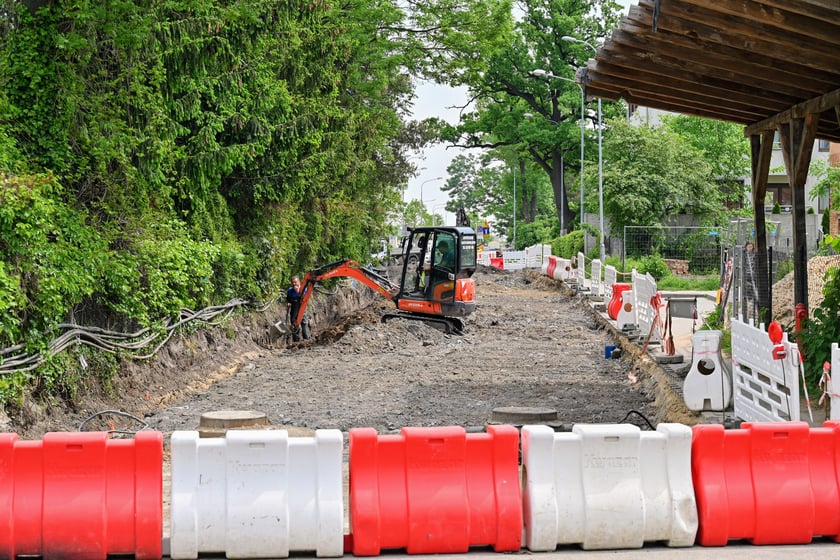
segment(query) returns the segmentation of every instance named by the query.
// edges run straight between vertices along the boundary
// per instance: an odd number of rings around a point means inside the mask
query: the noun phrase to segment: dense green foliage
[[[831,268],[826,273],[823,289],[824,298],[819,308],[810,310],[810,317],[805,320],[802,331],[798,336],[805,358],[804,362],[806,378],[811,386],[818,386],[823,373],[823,363],[831,363],[831,344],[840,342],[840,268]],[[840,253],[840,238],[826,235],[826,243],[836,252]]]
[[[570,184],[575,190],[580,166],[581,120],[581,90],[574,82],[575,69],[581,66],[594,54],[592,48],[600,43],[618,22],[619,5],[610,0],[526,0],[517,3],[519,16],[506,38],[505,48],[483,51],[481,59],[488,70],[460,83],[467,86],[473,105],[462,113],[460,122],[453,126],[443,126],[443,137],[457,146],[479,149],[497,149],[493,155],[511,176],[524,159],[548,180],[552,205],[551,212],[567,232],[571,227],[575,214],[569,191]],[[586,158],[593,158],[597,114],[591,105],[586,110],[587,146]],[[604,114],[611,115],[623,111],[611,103],[604,103]],[[537,215],[524,213],[522,222],[537,220]],[[575,37],[589,45],[562,40],[564,36]],[[536,197],[538,181],[524,184],[525,188],[533,187]],[[508,238],[512,237],[512,225],[505,227]],[[518,205],[524,210],[530,207],[526,204]],[[534,74],[537,69],[549,74]],[[528,177],[536,178],[536,173],[528,173]]]
[[[625,226],[654,226],[663,224],[669,215],[684,213],[698,215],[708,215],[721,207],[721,192],[711,178],[711,166],[680,136],[665,129],[634,125],[621,118],[609,121],[610,133],[603,141],[604,159],[610,162],[603,170],[604,213],[609,219],[612,231],[621,232]],[[587,174],[590,180],[598,172],[589,170]]]

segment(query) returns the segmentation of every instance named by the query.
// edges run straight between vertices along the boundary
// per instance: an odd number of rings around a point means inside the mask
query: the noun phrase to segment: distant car
[[[378,248],[371,251],[370,256],[372,260],[376,260],[383,264],[387,262],[391,257],[391,248],[386,239],[381,239],[380,244]]]

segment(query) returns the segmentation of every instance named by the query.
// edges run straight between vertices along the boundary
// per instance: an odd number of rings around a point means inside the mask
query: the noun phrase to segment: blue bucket
[[[607,345],[609,346],[605,346],[605,359],[611,359],[613,351],[616,350],[617,346],[613,345]]]

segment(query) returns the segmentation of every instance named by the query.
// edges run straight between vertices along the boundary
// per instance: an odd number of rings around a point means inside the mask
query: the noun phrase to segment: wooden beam
[[[806,48],[823,56],[831,56],[832,52],[836,52],[837,46],[836,41],[819,41],[807,34],[807,29],[786,33],[782,33],[768,22],[761,20],[757,21],[709,10],[698,6],[672,0],[660,8],[660,19],[664,21],[667,16],[675,16],[686,21],[699,23],[747,38],[758,39],[773,43],[799,45],[800,48]],[[639,0],[639,5],[652,8],[652,0]]]
[[[800,100],[812,98],[819,93],[800,81],[796,83],[788,83],[781,81],[773,81],[773,74],[745,79],[743,71],[735,68],[728,70],[716,68],[703,63],[701,53],[685,56],[674,53],[646,52],[633,49],[626,48],[609,51],[604,60],[630,69],[639,67],[651,72],[671,77],[679,77],[689,73],[699,85],[705,82],[714,83],[715,81],[732,84],[739,84],[753,89],[753,93],[761,92],[763,96],[772,98],[779,94]]]
[[[755,277],[758,296],[758,310],[765,310],[766,314],[763,320],[768,325],[772,319],[771,283],[769,277],[766,224],[764,207],[774,136],[774,132],[765,130],[762,134],[750,136],[751,150],[751,185],[755,235],[756,235],[756,272]]]
[[[803,305],[806,313],[808,309],[808,274],[807,267],[808,261],[805,219],[805,203],[804,188],[811,159],[819,114],[814,114],[801,118],[796,118],[780,124],[778,128],[791,189],[792,197],[794,288],[794,302],[796,306]]]
[[[776,8],[783,9],[796,14],[834,24],[840,19],[840,5],[834,0],[756,0],[757,3]]]
[[[840,105],[840,88],[825,94],[798,104],[783,112],[752,124],[745,129],[745,135],[750,135],[758,133],[768,129],[776,129],[780,124],[789,122],[794,119],[799,118],[803,118],[807,115],[812,114],[818,114]]]
[[[771,26],[782,32],[795,33],[802,33],[805,29],[811,40],[818,40],[836,44],[838,40],[836,23],[830,23],[783,9],[765,6],[760,0],[745,1],[741,0],[671,0],[665,4],[673,5],[692,4],[701,9],[720,13],[729,16],[740,17],[746,20]]]
[[[765,81],[769,75],[775,81],[801,87],[803,79],[807,81],[812,96],[832,88],[837,82],[836,70],[830,73],[789,63],[747,51],[723,47],[698,39],[688,40],[665,31],[654,34],[648,34],[639,26],[626,25],[624,29],[613,30],[611,41],[629,48],[647,52],[655,52],[681,58],[693,66],[700,64],[711,69],[726,71],[740,74],[743,82]]]
[[[658,98],[670,98],[674,100],[691,101],[693,105],[714,107],[724,104],[728,110],[749,119],[749,115],[766,115],[769,110],[777,110],[785,105],[776,105],[775,109],[765,106],[766,100],[759,98],[734,96],[723,88],[710,87],[699,88],[694,84],[675,79],[667,81],[658,76],[639,71],[628,74],[624,68],[607,64],[601,63],[588,71],[591,79],[606,87],[654,95]]]
[[[658,33],[667,33],[691,39],[696,39],[705,45],[710,44],[720,45],[746,53],[761,53],[768,57],[800,66],[804,69],[811,68],[836,75],[837,61],[835,48],[824,53],[787,39],[787,36],[774,36],[768,39],[756,37],[754,33],[740,33],[730,28],[717,25],[708,25],[700,21],[684,19],[674,14],[667,14],[660,18]],[[628,23],[648,28],[645,32],[649,32],[652,24],[652,9],[643,4],[630,7],[628,15],[621,19],[620,29],[629,29]]]

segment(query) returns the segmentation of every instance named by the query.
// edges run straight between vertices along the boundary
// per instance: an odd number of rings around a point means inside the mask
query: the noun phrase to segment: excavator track
[[[381,318],[381,322],[384,323],[393,318],[405,319],[424,322],[442,331],[447,334],[455,334],[459,335],[463,334],[465,326],[464,321],[457,317],[434,316],[396,311],[385,313]]]

